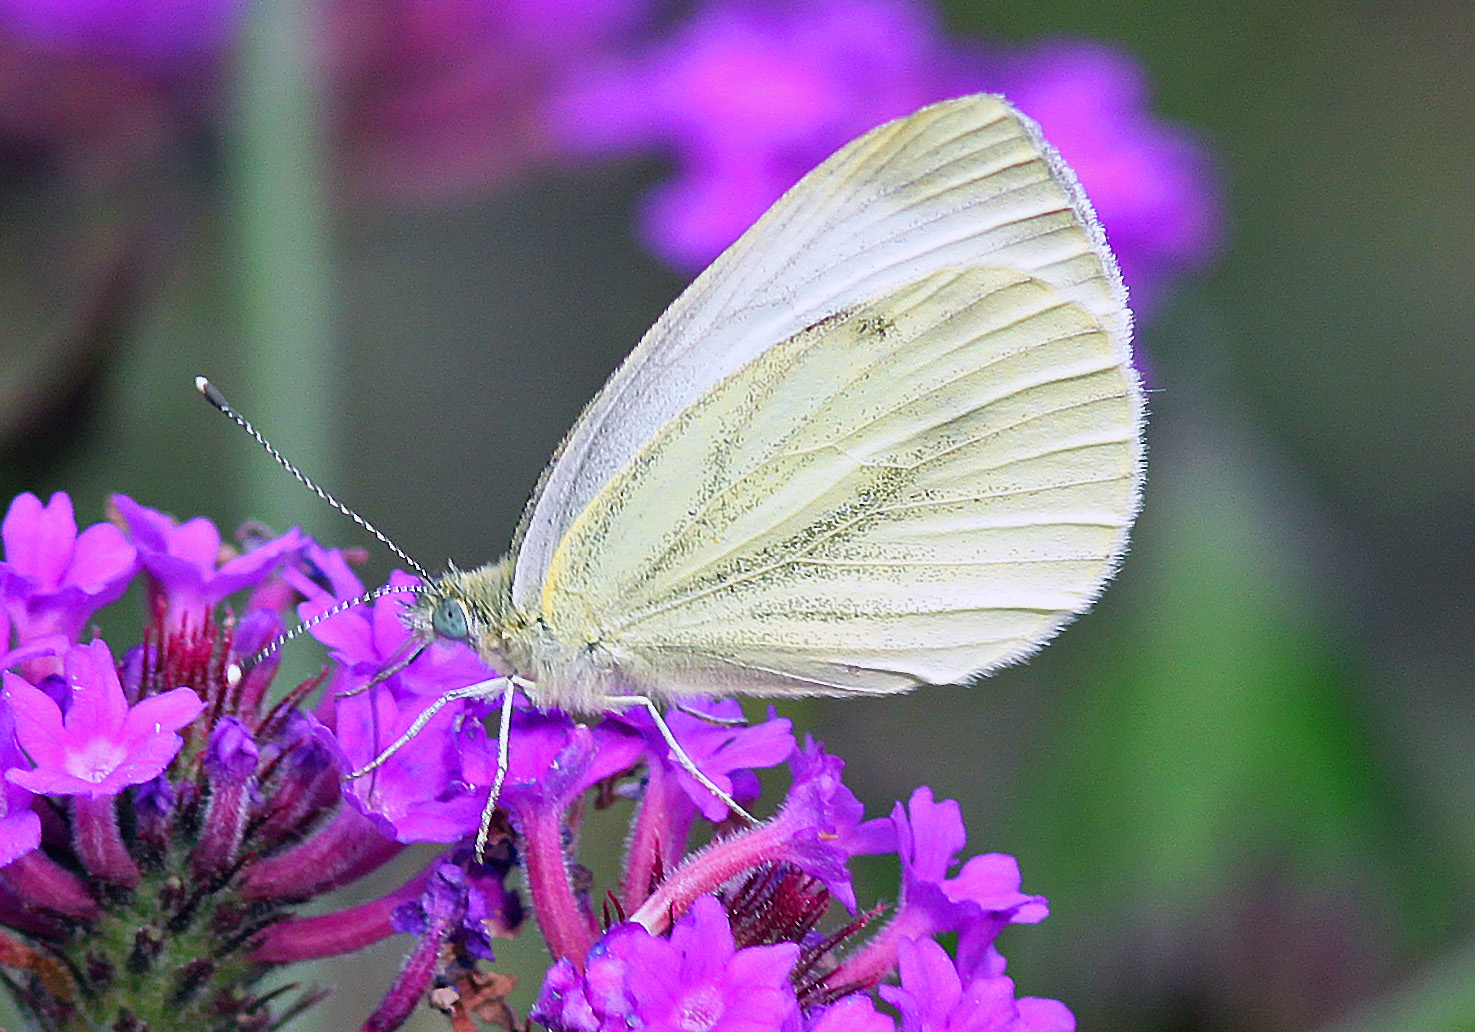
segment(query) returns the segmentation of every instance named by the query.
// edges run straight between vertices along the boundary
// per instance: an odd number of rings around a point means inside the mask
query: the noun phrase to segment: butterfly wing
[[[1026,655],[1093,599],[1121,554],[1138,500],[1140,404],[1133,375],[1101,320],[1062,291],[1015,268],[978,266],[936,274],[798,332],[730,374],[658,431],[579,514],[560,543],[546,576],[540,611],[555,637],[567,645],[600,650],[627,683],[659,696],[739,690],[751,694],[889,692],[924,683],[955,682]]]
[[[1130,322],[1121,281],[1098,224],[1074,178],[1030,121],[995,96],[975,95],[934,105],[876,129],[843,148],[789,191],[675,301],[582,414],[547,471],[524,516],[515,544],[514,603],[528,611],[538,610],[551,565],[574,521],[658,432],[708,391],[781,342],[835,315],[950,269],[962,270],[985,264],[1027,272],[1091,315],[1101,327],[1119,365],[1128,365]],[[1141,417],[1135,384],[1129,384],[1135,426]]]

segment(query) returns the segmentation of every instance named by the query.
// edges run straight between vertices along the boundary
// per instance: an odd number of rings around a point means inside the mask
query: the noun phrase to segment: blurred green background
[[[1034,660],[971,689],[942,688],[892,700],[796,704],[787,712],[849,760],[849,781],[875,815],[922,783],[962,801],[972,850],[1016,853],[1027,890],[1050,896],[1052,918],[1000,940],[1022,992],[1066,1000],[1087,1030],[1475,1030],[1475,593],[1475,6],[1465,2],[1115,2],[1041,5],[951,2],[950,28],[1003,43],[1069,35],[1120,43],[1145,63],[1159,115],[1193,128],[1218,157],[1226,191],[1227,245],[1212,272],[1180,284],[1139,335],[1154,369],[1147,503],[1125,568],[1097,607]],[[72,492],[82,522],[95,521],[113,490],[177,514],[304,524],[343,544],[360,540],[197,399],[190,380],[206,372],[288,453],[425,563],[479,564],[500,553],[543,464],[588,397],[684,283],[635,242],[631,208],[663,170],[655,160],[545,169],[506,186],[402,210],[334,204],[314,172],[328,142],[302,71],[302,7],[267,3],[252,22],[228,98],[227,136],[206,146],[193,132],[119,183],[15,175],[0,183],[0,488]],[[321,1027],[361,1022],[382,979],[348,960],[328,975],[346,986]],[[366,581],[390,568],[375,552]],[[392,968],[398,944],[372,962]],[[879,880],[862,899],[895,891]]]

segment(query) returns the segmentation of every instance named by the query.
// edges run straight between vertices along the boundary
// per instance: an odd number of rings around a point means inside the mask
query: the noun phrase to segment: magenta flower
[[[202,626],[214,606],[229,595],[262,581],[272,570],[306,546],[307,540],[298,528],[222,562],[221,536],[212,522],[201,516],[180,524],[170,515],[146,507],[119,493],[110,499],[125,521],[143,566],[152,576],[153,592],[166,602],[170,629]]]
[[[136,551],[116,527],[101,522],[78,533],[70,497],[57,491],[44,506],[33,493],[20,494],[12,502],[0,527],[0,538],[4,541],[5,559],[0,564],[0,596],[21,644],[57,632],[75,642],[92,613],[121,597],[137,568]]]
[[[402,735],[425,708],[443,693],[493,677],[470,648],[460,643],[440,642],[431,645],[409,666],[364,692],[370,680],[408,654],[411,634],[403,619],[408,594],[389,594],[315,624],[311,633],[328,648],[338,664],[331,686],[335,749],[345,773],[365,768]],[[348,798],[388,836],[402,842],[453,841],[476,832],[495,757],[477,717],[486,707],[471,700],[449,705],[371,775],[344,783]],[[299,568],[289,567],[282,575],[308,599],[297,608],[300,619],[309,621],[342,600],[363,594],[363,585],[338,551],[310,546],[305,553],[315,572],[328,580],[326,588]],[[389,585],[410,588],[420,581],[400,571],[392,573]]]
[[[5,699],[14,714],[17,741],[35,766],[32,770],[11,769],[6,776],[10,781],[40,795],[76,795],[97,798],[114,795],[127,786],[141,784],[159,775],[183,746],[177,731],[198,717],[204,705],[192,689],[181,687],[127,704],[110,650],[104,641],[69,648],[64,659],[66,681],[71,691],[71,702],[65,714],[52,698],[17,675],[4,673]]]
[[[7,776],[9,771],[14,770],[22,772],[29,766],[16,740],[13,714],[7,702],[0,700],[0,869],[36,848],[40,841],[41,829],[39,817],[30,807],[33,793]]]
[[[896,1025],[892,1018],[877,1011],[870,997],[862,994],[852,994],[827,1007],[814,1009],[806,1015],[805,1032],[896,1032]]]
[[[943,948],[931,939],[903,939],[899,944],[900,986],[881,986],[880,995],[902,1013],[901,1032],[1074,1032],[1076,1024],[1072,1013],[1058,1001],[1035,998],[1015,999],[1013,981],[1007,977],[969,971],[965,965],[956,965]]]
[[[582,976],[567,958],[556,963],[530,1016],[556,1032],[606,1032],[636,1028],[677,1032],[684,1029],[701,1029],[705,1032],[774,1032],[796,1025],[799,1005],[788,978],[800,951],[793,943],[736,948],[726,912],[714,897],[703,897],[677,922],[668,938],[654,936],[637,924],[621,924],[610,931],[591,952]]]
[[[708,0],[668,35],[623,57],[595,65],[568,85],[551,109],[550,122],[568,152],[592,157],[655,149],[670,154],[675,175],[648,194],[640,214],[640,233],[654,252],[678,268],[694,272],[712,260],[792,184],[841,145],[876,125],[934,101],[977,91],[1003,92],[1035,119],[1072,165],[1096,205],[1141,309],[1170,274],[1206,262],[1217,244],[1216,189],[1205,155],[1191,137],[1149,115],[1143,74],[1133,60],[1102,45],[1049,45],[1010,56],[947,37],[934,9],[918,0]]]
[[[754,770],[774,767],[790,756],[795,749],[790,721],[770,714],[768,720],[752,725],[723,725],[686,713],[674,710],[667,718],[667,724],[693,762],[718,786],[739,801],[756,798],[761,790]],[[640,729],[647,740],[653,779],[659,766],[661,777],[673,780],[682,793],[705,818],[716,823],[727,817],[727,807],[699,782],[677,761],[647,713],[640,711],[626,719]],[[690,710],[708,713],[720,720],[741,720],[744,712],[734,699],[717,702],[695,701],[687,704]]]
[[[364,1029],[391,1032],[431,993],[466,1016],[500,1014],[517,1024],[493,971],[491,938],[519,932],[525,890],[552,959],[535,1015],[557,1032],[706,1029],[710,1032],[897,1032],[871,990],[900,975],[881,995],[901,1010],[904,1032],[1064,1032],[1071,1016],[1055,1002],[1016,998],[993,941],[1004,924],[1043,918],[1045,900],[1021,893],[1013,859],[992,854],[958,863],[964,836],[957,805],[922,790],[885,820],[862,822],[862,805],[842,782],[843,763],[810,739],[797,749],[787,720],[732,727],[673,712],[671,729],[700,767],[742,800],[760,796],[755,771],[787,758],[793,775],[787,797],[771,819],[751,825],[712,803],[642,713],[610,716],[590,726],[515,698],[508,768],[480,863],[465,845],[478,831],[496,766],[489,699],[463,699],[440,713],[376,769],[351,781],[444,693],[495,678],[465,646],[438,642],[418,653],[394,593],[354,607],[314,627],[333,657],[325,675],[276,693],[276,657],[252,661],[298,593],[304,619],[362,590],[343,555],[289,539],[254,544],[241,559],[219,563],[219,533],[202,519],[180,523],[122,499],[157,594],[141,643],[126,651],[121,676],[105,642],[69,646],[60,634],[42,635],[3,655],[2,664],[45,662],[64,672],[29,678],[5,672],[0,722],[0,966],[25,968],[38,957],[65,957],[71,977],[32,984],[47,1009],[79,1008],[92,1027],[120,1027],[138,1020],[138,998],[113,992],[118,970],[149,979],[164,990],[148,1009],[150,1027],[212,1015],[288,1017],[315,1000],[311,991],[275,1011],[239,972],[354,951],[398,932],[416,939]],[[298,904],[360,879],[401,854],[404,841],[447,841],[452,847],[397,888],[367,903],[300,916]],[[899,852],[902,901],[891,920],[871,934],[882,907],[823,929],[834,899],[857,912],[847,861],[857,852]],[[581,821],[592,808],[627,809],[635,801],[620,889],[600,894],[579,855]],[[51,532],[68,556],[79,538],[69,520],[26,519],[24,499],[6,528],[8,556],[46,556]],[[227,593],[247,596],[239,616],[215,613]],[[736,717],[741,709],[728,702],[700,705],[714,717]],[[955,961],[929,937],[956,933]],[[72,796],[64,805],[45,804],[36,794]],[[526,890],[505,885],[515,863]],[[415,579],[396,573],[391,587],[414,588]]]

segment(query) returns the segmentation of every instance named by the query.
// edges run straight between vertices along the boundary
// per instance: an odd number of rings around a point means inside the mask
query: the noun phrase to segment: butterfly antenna
[[[322,488],[278,451],[249,421],[230,405],[218,389],[205,376],[196,376],[195,381],[196,388],[208,403],[248,433],[270,456],[299,482],[328,504],[363,528],[415,571],[427,585],[433,585],[433,579],[423,567],[368,521]],[[279,641],[263,652],[270,653],[283,642]],[[364,601],[356,599],[354,603],[345,603],[345,607]],[[311,624],[298,628],[292,636]],[[365,598],[378,597],[371,594]]]
[[[283,646],[321,623],[354,607],[393,593],[418,593],[421,589],[412,585],[384,585],[378,588],[337,604],[281,634],[251,655],[244,664],[244,669],[249,669],[276,652]],[[419,655],[418,650],[410,661]],[[389,672],[397,672],[400,667]]]

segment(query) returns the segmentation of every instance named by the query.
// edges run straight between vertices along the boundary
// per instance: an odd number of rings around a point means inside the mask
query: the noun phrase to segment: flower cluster
[[[684,16],[670,19],[653,0],[459,0],[429,4],[388,4],[336,0],[321,7],[315,52],[341,193],[376,206],[434,201],[508,183],[549,160],[657,152],[671,157],[675,175],[648,194],[640,216],[642,238],[661,258],[688,272],[708,263],[799,177],[843,144],[878,124],[943,98],[981,91],[1002,93],[1035,119],[1080,177],[1100,215],[1141,315],[1173,277],[1206,264],[1219,247],[1218,186],[1206,151],[1189,133],[1151,115],[1145,72],[1126,52],[1093,42],[1054,42],[1011,50],[949,35],[927,0],[704,0],[679,6]],[[67,5],[44,0],[10,0],[0,5],[0,52],[35,70],[24,77],[29,102],[0,117],[0,135],[92,137],[111,121],[96,110],[72,111],[81,92],[94,107],[159,92],[197,120],[200,68],[226,69],[225,49],[250,10],[241,0],[188,4],[119,0]],[[122,77],[128,89],[80,90],[60,85],[83,74]],[[49,75],[59,78],[54,97],[35,87]],[[163,136],[178,128],[129,133],[129,138]],[[196,75],[177,89],[182,66]]]
[[[435,699],[490,675],[464,645],[437,641],[405,665],[411,641],[399,593],[327,616],[312,628],[333,658],[319,678],[274,692],[275,658],[254,656],[280,633],[287,607],[308,620],[363,589],[343,556],[293,531],[276,538],[249,533],[232,549],[204,518],[181,523],[118,495],[111,522],[78,531],[67,495],[14,500],[3,523],[0,610],[7,633],[0,724],[0,962],[20,1004],[42,1029],[277,1028],[319,997],[310,989],[278,1011],[256,985],[277,965],[355,950],[394,933],[416,942],[364,1029],[392,1030],[428,995],[462,1029],[475,1017],[510,1024],[511,979],[493,972],[495,938],[517,934],[529,903],[553,958],[529,1018],[556,1032],[650,1029],[746,1030],[1052,1032],[1075,1027],[1063,1004],[1017,996],[992,942],[1005,925],[1041,921],[1045,899],[1022,892],[1014,859],[993,853],[958,862],[965,836],[958,806],[921,788],[888,816],[868,821],[842,779],[843,762],[772,714],[750,726],[730,700],[671,714],[670,729],[705,774],[746,806],[762,799],[757,771],[786,764],[792,782],[772,818],[750,826],[729,812],[680,765],[648,715],[609,717],[591,726],[521,704],[512,717],[509,766],[485,857],[470,850],[497,759],[478,698],[452,702],[386,758],[384,752]],[[579,825],[589,808],[629,808],[631,824],[621,877],[596,912],[594,877],[578,858]],[[299,917],[297,907],[385,865],[412,841],[448,848],[388,896],[334,912]],[[143,575],[149,616],[141,643],[119,650],[82,632],[90,618]],[[854,855],[896,854],[902,879],[895,910],[858,911],[848,865]],[[412,590],[417,582],[397,573],[390,586]],[[955,935],[955,956],[935,941]]]
[[[1141,315],[1176,274],[1205,265],[1218,246],[1217,186],[1207,154],[1188,133],[1151,116],[1145,72],[1128,54],[1095,42],[1055,42],[1011,51],[948,36],[934,7],[921,0],[708,0],[667,32],[572,72],[551,109],[550,124],[569,153],[596,156],[652,150],[669,154],[676,174],[644,198],[641,231],[652,250],[679,268],[695,272],[716,257],[788,187],[840,146],[880,123],[942,99],[977,92],[1002,93],[1036,121],[1079,177],[1101,219]]]

